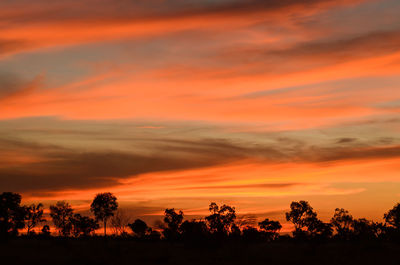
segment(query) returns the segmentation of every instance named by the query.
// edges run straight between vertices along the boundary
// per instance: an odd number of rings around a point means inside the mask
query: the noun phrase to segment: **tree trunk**
[[[106,236],[106,219],[104,219],[104,236]]]

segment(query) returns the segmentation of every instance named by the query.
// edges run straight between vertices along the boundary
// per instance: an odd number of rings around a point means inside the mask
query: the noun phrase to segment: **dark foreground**
[[[331,264],[386,264],[400,264],[400,245],[386,242],[334,242],[323,244],[284,242],[251,244],[243,242],[230,242],[223,244],[211,244],[196,246],[189,246],[181,243],[157,242],[140,242],[129,240],[110,239],[106,240],[100,238],[94,239],[27,239],[19,238],[0,244],[0,264],[39,264],[43,265],[50,264],[66,264],[70,265],[85,264],[160,264],[186,265],[199,264],[205,265],[212,264],[297,264],[314,264],[318,265]]]

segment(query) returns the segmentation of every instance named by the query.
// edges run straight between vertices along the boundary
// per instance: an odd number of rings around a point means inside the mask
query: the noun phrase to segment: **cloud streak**
[[[0,178],[1,186],[7,189],[25,192],[73,189],[88,189],[86,188],[117,186],[130,179],[145,174],[169,171],[183,172],[202,168],[206,168],[250,161],[267,165],[302,164],[312,164],[391,159],[400,157],[400,142],[393,137],[391,141],[369,140],[343,137],[338,140],[335,132],[325,131],[332,139],[330,144],[317,144],[301,138],[301,132],[283,137],[278,133],[272,133],[268,135],[234,134],[223,133],[216,128],[204,130],[189,126],[180,127],[179,131],[188,131],[179,139],[175,137],[170,125],[164,124],[156,129],[145,129],[128,122],[120,124],[115,130],[95,133],[109,127],[109,125],[84,122],[79,125],[72,122],[52,120],[33,120],[29,122],[23,120],[19,121],[3,122],[4,133],[0,136],[2,149],[0,153]],[[244,184],[236,186],[242,189],[259,188],[288,188],[296,184],[281,184],[268,183],[252,185]],[[221,134],[220,138],[205,138],[204,135],[209,133],[216,135]],[[87,130],[73,131],[76,126],[89,128]],[[29,123],[39,126],[40,130],[30,128]],[[230,185],[218,185],[213,188],[222,189]],[[49,143],[43,135],[52,140]],[[17,161],[14,157],[21,157]]]

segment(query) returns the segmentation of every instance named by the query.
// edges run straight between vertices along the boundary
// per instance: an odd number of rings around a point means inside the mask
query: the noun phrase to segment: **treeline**
[[[50,206],[50,216],[59,236],[66,237],[84,237],[95,236],[95,231],[99,229],[101,223],[104,229],[104,236],[107,235],[107,225],[110,220],[114,236],[127,238],[131,237],[142,240],[159,240],[201,242],[211,239],[232,239],[247,240],[256,242],[282,240],[317,240],[321,241],[332,240],[372,240],[376,239],[396,241],[400,240],[400,204],[396,205],[383,215],[384,222],[374,222],[364,218],[356,219],[345,210],[337,208],[329,223],[324,222],[318,218],[317,214],[307,201],[291,202],[290,211],[286,213],[286,220],[291,222],[295,226],[291,236],[279,234],[282,227],[279,221],[266,219],[260,222],[255,226],[249,221],[238,218],[234,207],[227,205],[218,206],[215,202],[209,205],[210,214],[199,220],[184,220],[184,212],[173,209],[165,209],[163,221],[158,224],[156,228],[149,227],[143,220],[137,219],[132,222],[118,208],[117,198],[111,193],[101,193],[96,195],[90,206],[93,217],[85,216],[75,213],[70,204],[64,201],[59,201],[54,205]],[[35,228],[39,227],[41,223],[46,222],[43,211],[43,204],[21,205],[21,195],[10,192],[3,192],[0,196],[0,238],[6,238],[17,236],[24,228],[28,236],[51,237],[50,228],[47,224],[42,226],[39,233],[35,232]]]

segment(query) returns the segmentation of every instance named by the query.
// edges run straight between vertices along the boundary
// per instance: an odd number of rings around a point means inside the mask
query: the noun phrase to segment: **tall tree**
[[[333,227],[336,231],[336,236],[341,239],[348,240],[352,236],[354,220],[352,215],[350,215],[348,211],[342,208],[336,208],[335,211],[334,215],[330,221]]]
[[[291,222],[294,224],[295,230],[296,233],[300,233],[304,229],[302,228],[306,228],[312,218],[314,218],[318,215],[313,211],[313,209],[307,201],[301,201],[297,202],[292,202],[290,206],[291,211],[286,213],[286,220]]]
[[[21,195],[16,193],[10,192],[3,192],[0,196],[0,237],[4,237],[8,235],[17,235],[19,229],[23,229],[25,226],[26,211],[26,207],[20,205],[21,201]]]
[[[163,231],[164,237],[167,239],[172,240],[176,240],[179,236],[179,232],[180,226],[183,220],[183,213],[182,211],[176,212],[174,208],[170,209],[166,209],[165,212],[164,222],[167,226]]]
[[[398,203],[391,209],[386,213],[384,215],[384,219],[386,223],[387,224],[398,230],[400,230],[400,203]]]
[[[55,205],[51,205],[50,208],[50,215],[52,219],[54,224],[59,231],[59,235],[66,236],[70,235],[72,227],[71,220],[73,214],[73,210],[71,206],[67,202],[63,201],[58,201]]]
[[[235,208],[224,204],[220,207],[214,202],[212,202],[209,206],[209,210],[211,214],[205,218],[209,224],[210,230],[213,234],[214,233],[222,235],[225,235],[229,233],[233,224],[234,224],[236,217],[236,213]]]
[[[26,221],[27,221],[26,226],[27,224],[27,233],[30,234],[32,229],[38,224],[42,222],[45,222],[46,220],[47,219],[43,218],[43,204],[41,203],[37,204],[32,204],[26,208],[27,212]]]
[[[112,216],[114,216],[114,212],[117,210],[118,206],[117,199],[112,193],[108,192],[104,193],[100,193],[96,195],[90,207],[90,209],[94,214],[96,218],[96,220],[101,221],[103,221],[104,227],[104,236],[106,236],[106,230],[107,220]]]

